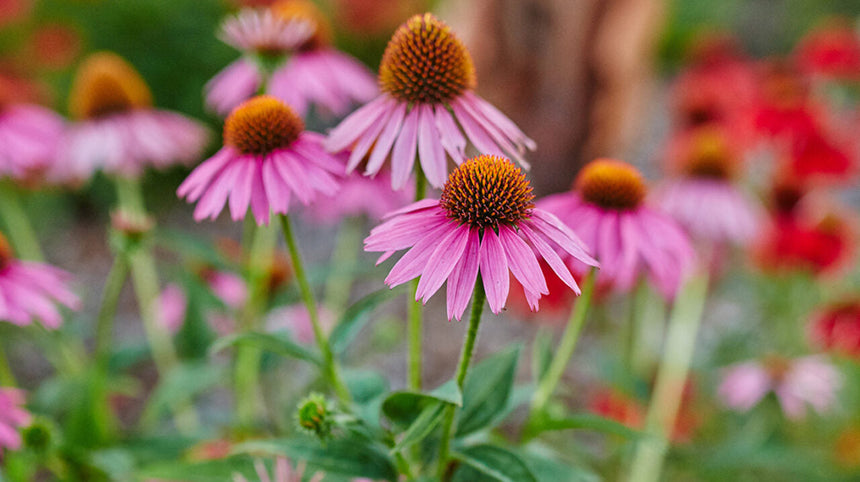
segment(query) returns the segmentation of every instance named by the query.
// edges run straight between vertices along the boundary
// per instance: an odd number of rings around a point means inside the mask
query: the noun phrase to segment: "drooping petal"
[[[442,285],[448,277],[465,250],[469,235],[469,228],[465,226],[457,226],[437,242],[437,246],[428,260],[427,265],[419,281],[415,296],[416,300],[423,299],[425,303]]]
[[[418,138],[418,130],[419,110],[414,108],[406,115],[402,129],[394,145],[392,152],[391,177],[392,175],[392,188],[398,190],[402,188],[407,181],[412,171],[415,160]]]
[[[465,250],[448,278],[447,287],[447,316],[449,320],[455,318],[460,321],[472,295],[477,277],[480,261],[480,235],[478,229],[472,228],[469,232],[467,244]]]
[[[480,269],[488,303],[492,312],[498,314],[504,308],[509,291],[509,282],[508,265],[505,253],[498,236],[491,229],[486,229],[481,242]]]

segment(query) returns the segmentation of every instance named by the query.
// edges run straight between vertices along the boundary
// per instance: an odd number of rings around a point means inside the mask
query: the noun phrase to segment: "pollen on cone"
[[[90,119],[138,108],[152,107],[152,96],[149,88],[144,80],[132,65],[116,54],[108,52],[98,52],[88,57],[78,69],[71,89],[69,110],[73,117],[80,119]]]

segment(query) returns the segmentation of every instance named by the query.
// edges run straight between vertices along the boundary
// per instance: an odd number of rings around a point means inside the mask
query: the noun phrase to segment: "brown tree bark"
[[[597,157],[623,155],[636,129],[639,111],[650,84],[654,45],[661,26],[664,7],[662,0],[453,0],[442,9],[442,15],[462,35],[474,57],[478,75],[478,92],[512,118],[538,145],[538,151],[528,156],[533,165],[531,177],[539,193],[557,192],[568,188],[581,164]]]

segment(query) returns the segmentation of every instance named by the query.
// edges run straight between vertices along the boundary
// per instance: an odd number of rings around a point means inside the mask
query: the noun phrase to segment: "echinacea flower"
[[[673,297],[693,265],[694,253],[687,235],[670,217],[644,204],[647,188],[641,174],[631,165],[616,160],[600,159],[587,164],[581,171],[572,191],[549,196],[538,203],[539,207],[554,214],[582,239],[601,264],[598,282],[608,282],[621,291],[629,291],[642,273],[646,273],[665,297]],[[569,265],[575,272],[583,272],[585,267],[573,258],[568,258]]]
[[[278,331],[285,330],[289,332],[295,340],[308,345],[314,344],[315,340],[311,318],[306,306],[300,304],[274,309],[266,317],[266,326],[269,331]],[[320,323],[324,331],[328,332],[333,328],[337,320],[335,314],[323,305],[317,307]]]
[[[307,206],[319,195],[333,195],[338,188],[338,175],[343,172],[343,164],[334,156],[326,152],[322,146],[323,136],[304,130],[304,123],[289,106],[271,96],[257,96],[245,102],[235,109],[224,123],[224,147],[197,167],[178,188],[179,197],[198,203],[193,216],[198,221],[208,217],[215,219],[229,199],[229,207],[233,220],[244,219],[249,205],[258,224],[268,224],[271,212],[287,214],[292,195]]]
[[[48,109],[35,105],[18,103],[4,79],[0,78],[0,176],[7,177],[20,181],[41,180],[55,163],[58,144],[63,132],[64,124],[61,117]]]
[[[146,167],[166,168],[175,164],[194,161],[202,152],[208,141],[208,131],[197,122],[177,113],[153,108],[152,94],[143,78],[129,63],[114,53],[100,52],[89,56],[78,69],[70,95],[70,113],[77,121],[68,128],[61,147],[58,165],[65,170],[57,175],[77,180],[85,180],[97,169],[101,168],[109,173],[129,177],[139,177]]]
[[[848,356],[860,360],[860,300],[851,301],[838,303],[825,308],[813,316],[810,327],[810,336],[814,344],[820,347],[842,355]]]
[[[656,203],[690,234],[693,239],[707,242],[717,246],[728,244],[746,245],[755,238],[760,224],[758,207],[738,190],[733,182],[739,163],[738,154],[731,147],[725,133],[715,127],[701,127],[677,139],[670,155],[674,176],[663,183],[655,193]]]
[[[73,310],[80,309],[80,299],[67,287],[72,275],[64,271],[44,263],[25,261],[14,258],[11,248],[4,236],[0,233],[0,320],[7,321],[19,326],[30,325],[36,318],[46,327],[52,329],[59,327],[63,318],[56,306],[57,303]]]
[[[387,171],[383,171],[373,178],[363,176],[353,173],[344,179],[339,190],[335,195],[322,198],[308,208],[308,219],[318,223],[336,224],[345,218],[363,216],[372,221],[379,221],[387,213],[403,207],[414,199],[413,189],[407,187],[401,190],[396,191],[391,188],[390,176]]]
[[[164,288],[155,301],[157,310],[159,314],[158,319],[169,333],[176,334],[180,329],[185,320],[188,301],[186,296],[182,288],[172,282]]]
[[[30,414],[22,407],[25,402],[24,392],[14,388],[4,387],[0,389],[0,449],[17,450],[21,448],[22,442],[21,436],[18,432],[18,428],[25,427],[30,424],[32,418]]]
[[[271,477],[263,461],[259,459],[254,459],[254,467],[260,482],[299,482],[306,480],[309,482],[319,482],[323,480],[324,475],[321,471],[316,473],[308,479],[303,478],[306,465],[304,462],[300,462],[295,469],[292,468],[289,461],[286,457],[276,457],[274,465],[274,471]],[[233,482],[249,482],[242,474],[233,474]]]
[[[795,49],[795,56],[800,68],[809,73],[840,79],[857,80],[860,76],[860,37],[849,22],[841,19],[831,19],[804,35]]]
[[[538,299],[549,292],[538,262],[540,258],[546,260],[555,274],[571,289],[579,293],[578,286],[556,250],[593,267],[597,265],[578,238],[553,215],[534,206],[532,189],[523,172],[507,159],[491,155],[481,155],[465,162],[452,172],[444,186],[440,199],[425,199],[388,214],[382,224],[374,228],[365,240],[365,251],[384,252],[379,261],[384,261],[396,251],[409,248],[391,270],[385,281],[391,288],[420,276],[415,298],[426,301],[447,281],[447,317],[461,319],[472,293],[479,271],[490,309],[498,314],[505,305],[509,292],[509,271],[522,285],[531,309],[538,310]]]
[[[785,415],[791,419],[802,419],[806,412],[806,404],[810,405],[820,414],[826,413],[833,405],[836,399],[836,393],[843,382],[838,370],[821,356],[812,355],[791,360],[777,357],[773,357],[763,362],[751,361],[733,365],[726,370],[718,390],[719,395],[725,405],[734,410],[745,412],[760,402],[763,397],[771,391],[775,394]]]
[[[228,308],[235,309],[241,308],[245,303],[248,297],[248,288],[244,279],[236,274],[231,272],[213,269],[204,269],[200,274],[203,279],[218,299],[222,301]]]
[[[467,140],[479,153],[511,157],[527,169],[528,165],[522,157],[527,149],[533,150],[536,146],[515,124],[494,107],[473,93],[476,83],[475,69],[469,52],[447,25],[429,13],[412,17],[395,32],[384,53],[379,70],[379,86],[384,93],[352,114],[330,133],[325,145],[332,153],[352,149],[346,169],[350,173],[368,156],[364,174],[372,176],[379,172],[387,158],[391,159],[392,188],[401,189],[409,179],[417,154],[422,172],[433,187],[441,187],[447,177],[447,157],[459,165],[466,159]]]

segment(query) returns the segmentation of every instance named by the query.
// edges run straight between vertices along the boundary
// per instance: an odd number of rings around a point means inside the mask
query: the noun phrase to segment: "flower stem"
[[[407,316],[408,322],[407,326],[408,360],[408,386],[411,390],[420,391],[422,386],[422,349],[423,319],[422,304],[415,300],[419,279],[415,279],[410,284],[411,297],[407,301]],[[424,199],[426,192],[426,178],[420,168],[416,169],[415,186],[415,202]]]
[[[456,382],[458,387],[462,393],[467,372],[473,353],[477,338],[480,321],[486,297],[480,273],[476,279],[468,329],[461,352],[456,374]],[[450,405],[446,408],[439,454],[438,476],[439,480],[443,479],[448,464],[450,441],[454,426],[454,422],[457,406]]]
[[[9,363],[5,348],[1,342],[0,345],[0,386],[7,387],[13,387],[17,386],[17,382],[14,376],[14,374]]]
[[[336,268],[330,271],[326,285],[324,298],[327,307],[334,313],[341,313],[348,302],[354,277],[358,252],[355,246],[360,246],[363,229],[362,217],[353,217],[345,220],[341,225],[338,231],[335,246],[331,258],[330,266]]]
[[[6,233],[14,247],[19,258],[26,260],[43,262],[44,258],[39,242],[31,223],[23,207],[16,187],[5,182],[0,189],[0,213],[7,229]]]
[[[158,276],[156,270],[156,265],[148,244],[141,243],[126,253],[141,317],[155,364],[161,377],[166,377],[178,364],[178,359],[169,333],[159,319],[156,302],[159,293]],[[146,216],[140,183],[137,179],[118,177],[116,181],[119,208],[131,215]],[[174,407],[176,425],[179,430],[188,433],[197,428],[197,417],[190,403],[181,403]]]
[[[335,359],[328,340],[319,320],[316,302],[308,281],[300,255],[289,217],[282,214],[280,218],[283,232],[293,266],[294,273],[297,280],[302,298],[308,311],[316,341],[323,358],[323,368],[325,376],[341,403],[347,405],[351,403],[351,396],[339,373],[339,368]]]
[[[95,357],[99,370],[105,370],[110,356],[110,348],[115,317],[121,291],[128,274],[128,263],[122,254],[115,258],[107,279],[104,290],[104,295],[97,319],[95,345]]]
[[[708,278],[706,274],[700,274],[687,282],[676,298],[667,331],[663,358],[659,368],[653,393],[646,419],[645,431],[649,436],[641,439],[636,449],[628,480],[632,482],[655,482],[660,479],[663,462],[680,405],[693,354],[698,329],[707,293]]]
[[[576,301],[572,310],[568,323],[558,347],[545,374],[538,383],[538,386],[533,396],[531,405],[530,422],[534,423],[536,419],[544,410],[563,374],[574,351],[591,302],[595,283],[596,271],[593,267],[587,275],[583,283],[581,295]]]

